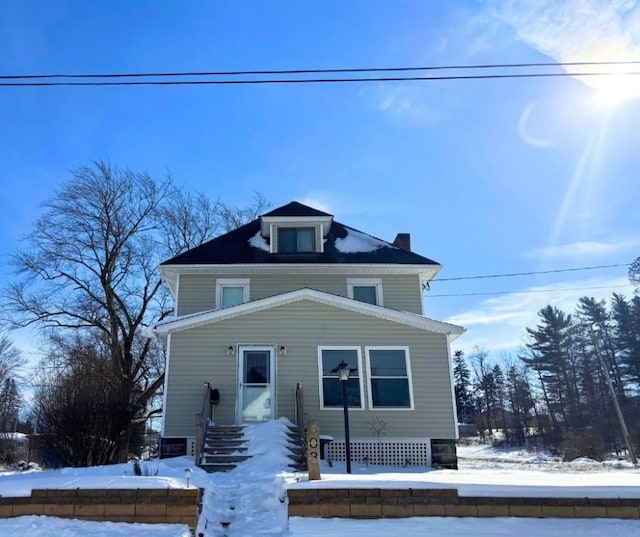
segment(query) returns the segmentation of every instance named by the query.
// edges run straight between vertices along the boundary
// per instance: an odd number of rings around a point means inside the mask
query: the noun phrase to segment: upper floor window
[[[249,279],[218,279],[216,283],[216,308],[223,308],[237,305],[249,301]]]
[[[316,251],[315,244],[315,228],[311,227],[280,227],[278,230],[278,253],[312,253]]]
[[[347,296],[350,298],[367,303],[375,305],[383,305],[382,284],[381,279],[370,278],[372,279],[347,279]]]

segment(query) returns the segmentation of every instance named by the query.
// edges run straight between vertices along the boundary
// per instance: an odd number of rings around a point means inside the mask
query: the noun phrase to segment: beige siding
[[[226,277],[250,279],[250,300],[256,300],[303,288],[309,288],[346,297],[347,293],[347,279],[357,276],[319,274],[315,275],[253,275],[240,274]],[[178,316],[208,310],[215,308],[216,275],[180,275],[178,294]],[[366,277],[378,278],[382,280],[384,306],[391,309],[422,314],[422,293],[417,275],[371,276]]]
[[[364,347],[375,345],[409,346],[415,410],[351,410],[350,415],[352,438],[373,437],[367,422],[377,416],[386,422],[386,437],[454,438],[455,434],[447,346],[445,336],[308,301],[301,301],[205,326],[174,333],[171,338],[171,356],[168,374],[165,436],[193,436],[195,415],[200,411],[202,383],[208,381],[221,392],[220,404],[216,409],[216,421],[220,424],[235,423],[236,375],[237,357],[228,355],[227,347],[245,344],[287,346],[287,355],[277,356],[277,415],[293,419],[295,385],[300,381],[304,387],[306,412],[310,416],[320,418],[321,434],[329,434],[337,438],[343,437],[343,416],[341,410],[323,410],[319,409],[318,346],[333,345],[360,346],[362,361],[360,365],[364,390],[365,409],[368,405]]]
[[[215,308],[215,296],[216,278],[210,275],[181,274],[178,281],[177,315],[183,315],[197,312],[210,310]]]

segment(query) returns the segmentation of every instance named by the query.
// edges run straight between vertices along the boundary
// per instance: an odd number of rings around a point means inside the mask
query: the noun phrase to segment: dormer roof
[[[290,202],[290,203],[266,213],[260,217],[261,227],[261,233],[263,237],[270,238],[272,226],[280,224],[294,224],[302,226],[307,226],[322,225],[323,236],[327,238],[333,219],[333,215],[324,212],[295,201]]]
[[[265,217],[333,217],[333,215],[324,212],[295,201],[289,203],[262,215],[263,219]]]

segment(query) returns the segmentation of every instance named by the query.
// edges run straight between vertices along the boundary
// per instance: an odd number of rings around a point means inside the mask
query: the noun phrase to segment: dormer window
[[[261,224],[261,236],[268,243],[271,254],[305,254],[324,253],[324,243],[332,226],[333,216],[328,214],[295,202],[289,204],[264,215],[260,218]]]
[[[315,245],[316,241],[316,237],[315,228],[311,227],[280,227],[278,230],[278,253],[312,253],[316,251]]]

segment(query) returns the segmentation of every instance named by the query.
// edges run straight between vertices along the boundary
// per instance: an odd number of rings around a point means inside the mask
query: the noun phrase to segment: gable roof
[[[256,312],[304,300],[308,300],[339,308],[344,310],[366,315],[428,331],[447,335],[450,340],[455,339],[464,332],[464,328],[459,326],[422,316],[417,314],[393,310],[328,293],[307,288],[304,288],[244,303],[230,307],[185,315],[157,323],[152,329],[153,334],[162,340],[170,333],[210,324]]]
[[[163,262],[160,266],[183,265],[270,264],[390,264],[423,265],[438,269],[440,264],[428,258],[404,249],[333,220],[325,239],[324,252],[299,254],[288,254],[270,253],[269,246],[261,234],[261,220],[260,218]],[[297,202],[292,202],[263,215],[267,217],[326,217],[330,215]]]

